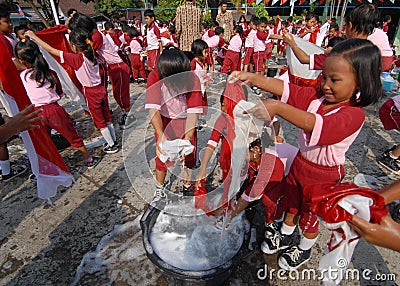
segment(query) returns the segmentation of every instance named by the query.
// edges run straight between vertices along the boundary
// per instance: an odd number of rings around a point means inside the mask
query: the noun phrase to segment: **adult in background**
[[[229,43],[231,37],[233,33],[234,27],[234,23],[232,14],[230,11],[226,11],[228,6],[227,1],[223,0],[225,1],[222,1],[220,7],[220,11],[217,16],[216,19],[220,27],[224,28],[224,41],[228,43]]]
[[[176,31],[176,35],[180,49],[185,52],[190,52],[192,43],[197,39],[201,37],[202,26],[201,19],[201,10],[194,5],[193,0],[186,0],[186,3],[178,7],[176,13],[175,23]]]

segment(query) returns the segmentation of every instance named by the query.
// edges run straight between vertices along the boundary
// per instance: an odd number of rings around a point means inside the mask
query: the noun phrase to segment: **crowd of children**
[[[206,175],[206,166],[222,138],[220,161],[224,179],[229,175],[231,150],[230,141],[235,103],[246,98],[241,89],[228,92],[238,95],[235,101],[229,98],[226,89],[221,98],[221,116],[217,119],[200,167],[196,180],[191,180],[191,170],[196,166],[197,126],[200,116],[207,113],[207,86],[223,79],[214,76],[217,61],[221,68],[219,72],[252,85],[258,90],[268,91],[278,98],[264,101],[249,111],[255,117],[271,123],[276,115],[300,128],[299,149],[287,175],[283,176],[284,166],[279,165],[279,158],[263,154],[260,140],[256,140],[249,146],[250,165],[248,177],[237,204],[229,202],[235,215],[253,200],[262,198],[267,214],[265,240],[260,249],[268,254],[283,250],[278,259],[280,267],[290,270],[296,269],[310,259],[311,249],[318,237],[318,220],[304,197],[307,186],[324,183],[339,183],[344,176],[345,153],[358,135],[365,120],[363,107],[377,102],[383,95],[379,73],[391,69],[393,59],[384,27],[379,27],[377,7],[367,4],[356,6],[346,18],[346,34],[341,33],[335,18],[322,24],[314,13],[306,13],[303,21],[295,22],[291,16],[287,20],[252,17],[248,24],[245,17],[240,17],[229,41],[224,41],[224,29],[214,21],[204,29],[202,38],[193,41],[191,54],[181,52],[175,37],[173,25],[163,21],[157,22],[153,9],[144,11],[145,27],[125,24],[119,29],[111,22],[104,23],[104,31],[100,31],[92,18],[80,13],[72,13],[68,20],[69,37],[72,53],[54,48],[45,42],[24,23],[14,29],[17,39],[13,37],[9,14],[5,8],[0,8],[0,39],[8,48],[9,56],[14,62],[30,100],[41,113],[40,119],[49,132],[53,128],[66,138],[72,146],[80,151],[88,168],[93,168],[101,161],[100,157],[90,155],[66,111],[57,103],[63,95],[59,80],[42,56],[39,46],[73,69],[82,87],[82,92],[94,124],[100,131],[105,141],[103,152],[113,154],[120,150],[110,110],[107,92],[108,78],[111,82],[113,95],[122,113],[118,123],[122,129],[131,127],[136,118],[127,116],[131,108],[130,83],[147,83],[145,108],[149,110],[150,120],[155,132],[156,152],[156,201],[165,198],[167,167],[174,163],[160,160],[163,142],[178,139],[186,140],[194,146],[194,151],[181,160],[186,174],[183,184],[183,195],[193,195]],[[308,64],[310,69],[323,70],[321,86],[300,86],[274,78],[264,77],[272,60],[286,55],[288,45],[301,62]],[[261,156],[276,161],[272,183],[255,192],[251,191],[258,173],[262,173]],[[394,98],[381,108],[380,115],[386,129],[399,129],[398,99]],[[0,164],[3,182],[25,171],[10,168],[6,143],[0,144]],[[396,146],[384,153],[379,162],[393,171],[400,172],[400,147]],[[327,50],[324,54],[310,55],[296,44],[293,34]],[[291,238],[298,223],[302,234],[300,242],[296,245]],[[282,224],[275,221],[285,212]],[[227,83],[226,88],[238,88]],[[281,142],[281,138],[275,136],[274,141]]]

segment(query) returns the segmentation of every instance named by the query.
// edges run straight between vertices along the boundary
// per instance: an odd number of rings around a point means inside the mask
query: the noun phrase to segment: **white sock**
[[[296,227],[296,225],[292,226],[286,225],[288,224],[283,223],[281,229],[281,234],[286,235],[291,235],[294,231]]]
[[[400,158],[393,155],[392,150],[391,152],[390,150],[389,155],[392,159],[397,159]]]
[[[6,175],[10,174],[10,160],[3,160],[5,161],[0,160],[0,167],[2,171],[2,175]]]
[[[108,130],[109,129],[111,135],[114,142],[116,142],[116,138],[115,131],[113,124],[112,123],[108,125],[107,126]]]
[[[101,133],[104,138],[109,146],[113,146],[114,145],[114,141],[110,132],[109,128],[105,128],[101,130]]]
[[[316,238],[310,239],[303,236],[302,236],[300,240],[299,248],[303,250],[308,250],[312,248],[312,247],[316,242],[318,238],[318,235]]]

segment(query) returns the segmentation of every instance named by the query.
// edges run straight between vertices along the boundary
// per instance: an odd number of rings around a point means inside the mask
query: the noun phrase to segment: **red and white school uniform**
[[[253,55],[254,71],[257,72],[262,72],[264,69],[265,54],[266,46],[266,40],[268,39],[269,35],[268,33],[264,32],[257,31],[255,36],[254,39],[254,51]]]
[[[207,80],[207,73],[205,69],[204,68],[204,63],[199,62],[195,57],[190,63],[191,71],[193,71],[197,77],[198,77],[200,82],[202,95],[203,109],[203,115],[206,115],[208,111],[208,103],[206,91]]]
[[[272,58],[272,53],[274,46],[274,40],[269,38],[269,35],[266,41],[265,55],[265,59],[267,60]],[[274,28],[268,27],[268,35],[274,34]]]
[[[393,55],[393,51],[390,46],[388,37],[386,33],[381,29],[377,28],[375,28],[372,34],[367,37],[367,39],[371,41],[372,43],[378,47],[381,53],[382,63],[382,71],[388,71],[391,69],[393,61],[394,61]]]
[[[221,69],[221,73],[226,74],[228,73],[228,71],[232,72],[238,70],[240,70],[240,59],[242,43],[242,39],[241,39],[240,35],[236,34],[231,39],[228,47],[228,51],[226,52],[224,61],[223,65]]]
[[[203,112],[202,101],[202,97],[200,83],[197,77],[193,74],[191,78],[193,82],[192,91],[187,93],[171,94],[170,90],[160,79],[157,69],[155,69],[149,74],[146,92],[146,98],[145,109],[155,109],[160,111],[161,118],[165,135],[167,140],[182,139],[185,135],[185,129],[187,114],[200,114]],[[195,148],[192,154],[185,157],[185,166],[192,169],[196,164],[196,158],[195,158],[197,142],[197,134],[195,130],[191,142],[191,143]],[[156,169],[160,171],[167,171],[168,166],[174,163],[172,162],[163,163],[157,156],[156,161]],[[155,134],[156,139],[157,141],[157,135]]]
[[[142,78],[146,79],[147,77],[145,70],[144,62],[142,56],[141,58],[140,54],[142,51],[142,47],[140,43],[137,39],[133,39],[130,43],[131,56],[130,57],[133,75],[134,79],[137,80],[139,76],[139,71]]]
[[[213,32],[211,29],[209,30],[202,35],[202,40],[205,41],[206,41],[213,36],[215,36],[214,30]]]
[[[129,88],[130,84],[130,71],[129,67],[121,58],[118,53],[119,48],[112,40],[111,36],[108,34],[105,36],[103,36],[103,48],[98,51],[98,52],[106,61],[111,82],[112,83],[113,95],[118,105],[123,109],[130,109],[130,92]]]
[[[218,49],[218,48],[222,48],[225,44],[224,40],[218,35],[213,35],[215,36],[210,37],[206,42],[209,48],[208,57],[207,55],[206,63],[209,65],[213,65],[214,63],[213,55],[214,51]]]
[[[315,125],[311,133],[300,129],[299,136],[299,151],[292,164],[288,175],[285,179],[281,186],[284,191],[286,210],[292,214],[300,216],[299,224],[302,230],[309,232],[317,232],[318,228],[318,220],[315,214],[311,213],[308,202],[302,200],[304,195],[310,185],[317,185],[327,183],[339,183],[344,177],[344,172],[343,165],[345,161],[345,154],[356,138],[362,127],[365,119],[365,115],[362,107],[351,106],[349,102],[338,105],[324,110],[326,106],[325,97],[318,93],[316,89],[309,87],[300,87],[289,83],[285,83],[281,101],[285,102],[299,109],[315,114],[316,118]]]
[[[100,129],[106,128],[108,123],[112,122],[112,120],[109,108],[107,94],[104,85],[102,85],[99,70],[99,64],[95,65],[82,54],[76,54],[60,51],[60,57],[61,63],[65,63],[73,68],[78,79],[83,87],[83,91],[89,111],[96,127]]]
[[[395,129],[400,131],[400,95],[398,95],[386,101],[379,110],[379,117],[383,125],[385,130],[391,130]]]
[[[246,65],[253,63],[252,60],[252,56],[254,52],[254,37],[256,36],[257,30],[255,29],[250,29],[245,39],[245,55],[243,60],[243,64]]]
[[[147,27],[147,34],[146,38],[147,42],[147,55],[148,65],[151,69],[155,69],[157,66],[157,62],[160,55],[160,48],[159,44],[161,41],[161,34],[159,28],[153,23],[151,26]]]
[[[316,44],[317,35],[320,28],[316,27],[314,32],[312,33],[308,33],[303,36],[303,39],[310,42],[314,44]],[[303,27],[297,31],[297,35],[299,36],[304,33],[308,30],[305,26]]]
[[[35,109],[40,109],[44,110],[39,115],[43,117],[41,121],[47,130],[48,134],[50,135],[51,128],[60,133],[73,147],[78,148],[84,146],[83,139],[78,134],[71,119],[63,107],[57,103],[63,94],[61,84],[57,75],[53,70],[52,73],[56,80],[56,85],[51,88],[49,82],[45,82],[40,88],[39,85],[35,80],[30,78],[32,69],[26,69],[19,74],[28,96],[33,104],[35,105]]]
[[[102,85],[105,87],[107,93],[108,81],[108,74],[106,62],[104,58],[99,51],[103,49],[104,47],[104,36],[100,31],[96,30],[92,33],[93,49],[94,49],[96,53],[96,57],[99,65],[99,71]]]

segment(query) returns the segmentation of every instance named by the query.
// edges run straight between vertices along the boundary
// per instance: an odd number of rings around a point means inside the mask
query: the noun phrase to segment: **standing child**
[[[326,49],[328,46],[328,42],[334,37],[336,37],[338,30],[339,32],[339,27],[337,23],[332,23],[329,28],[328,34],[325,36],[322,42],[322,44],[321,46]]]
[[[223,39],[224,35],[224,30],[223,28],[219,26],[215,28],[215,35],[210,37],[209,39],[205,41],[208,45],[209,49],[207,60],[207,64],[211,73],[212,77],[214,73],[214,60],[213,53],[214,55],[214,50],[221,48],[225,45],[225,43]]]
[[[130,45],[129,44],[130,48],[131,57],[130,57],[133,75],[134,80],[138,82],[139,84],[139,71],[143,81],[146,82],[147,80],[147,76],[145,70],[144,62],[142,54],[143,50],[143,48],[139,39],[140,34],[138,30],[135,28],[128,28],[128,33],[131,38]]]
[[[46,127],[49,134],[52,128],[68,140],[68,142],[82,154],[86,166],[90,169],[94,168],[100,161],[100,157],[94,156],[90,156],[84,144],[82,139],[78,134],[69,116],[63,107],[58,104],[57,102],[63,94],[60,82],[55,72],[50,70],[48,63],[46,62],[37,45],[32,40],[27,40],[23,42],[21,41],[15,46],[15,52],[16,56],[23,65],[27,67],[20,75],[23,84],[31,101],[35,105],[35,109],[42,109],[42,124]]]
[[[43,41],[32,32],[28,31],[26,35],[35,41],[46,50],[53,55],[60,57],[61,63],[65,63],[74,68],[76,75],[83,87],[84,94],[88,108],[96,127],[99,128],[106,142],[103,152],[111,154],[119,151],[119,147],[117,142],[109,108],[107,95],[104,87],[101,83],[101,79],[99,73],[99,66],[97,62],[92,44],[90,32],[83,29],[74,29],[70,34],[69,40],[74,53],[68,53],[55,49]]]
[[[210,28],[202,35],[202,39],[203,41],[207,41],[210,38],[215,35],[215,30],[218,26],[218,23],[215,21],[211,21],[210,26]]]
[[[312,12],[310,12],[306,14],[305,19],[305,26],[300,29],[297,31],[297,35],[305,40],[310,42],[316,44],[316,40],[318,31],[315,28],[316,23],[317,25],[317,20],[316,15]]]
[[[269,35],[266,31],[267,26],[268,22],[267,18],[263,17],[261,17],[258,25],[257,26],[257,32],[254,38],[254,51],[253,55],[254,71],[258,74],[263,75],[264,67],[265,56],[266,44],[266,39],[267,41]]]
[[[147,58],[148,62],[147,67],[148,71],[151,71],[157,67],[157,62],[160,55],[163,49],[161,41],[161,36],[160,31],[155,22],[155,15],[153,10],[148,9],[144,11],[144,15],[145,21],[147,25],[146,31],[147,31],[146,35],[147,47]]]
[[[223,65],[221,69],[221,73],[224,74],[228,74],[229,71],[232,72],[240,69],[242,41],[243,28],[241,26],[237,25],[234,29],[234,35],[231,39],[229,43],[228,50],[225,55],[225,57]]]
[[[272,78],[263,78],[259,76],[247,73],[234,73],[232,76],[255,85],[279,97],[281,101],[267,100],[248,111],[258,118],[269,120],[273,116],[277,115],[300,128],[299,141],[299,151],[292,164],[288,175],[281,185],[283,192],[286,209],[285,219],[280,230],[273,222],[268,222],[269,231],[261,247],[262,251],[269,254],[275,253],[280,249],[285,249],[279,257],[278,263],[283,269],[294,270],[309,260],[311,255],[311,249],[318,237],[318,217],[309,210],[310,202],[303,200],[309,185],[313,186],[331,182],[338,183],[344,178],[344,171],[345,153],[353,142],[362,128],[365,118],[363,107],[376,102],[383,96],[380,74],[381,59],[379,49],[368,40],[358,39],[351,39],[340,43],[334,47],[325,62],[323,68],[324,74],[320,90],[309,87],[301,87]],[[299,244],[294,245],[290,238],[296,227],[297,216],[303,234]]]
[[[245,53],[243,61],[243,70],[248,72],[249,70],[249,65],[254,62],[252,62],[252,58],[254,51],[254,38],[256,35],[257,31],[257,27],[259,24],[259,18],[255,16],[253,16],[249,24],[249,28],[245,33]]]

